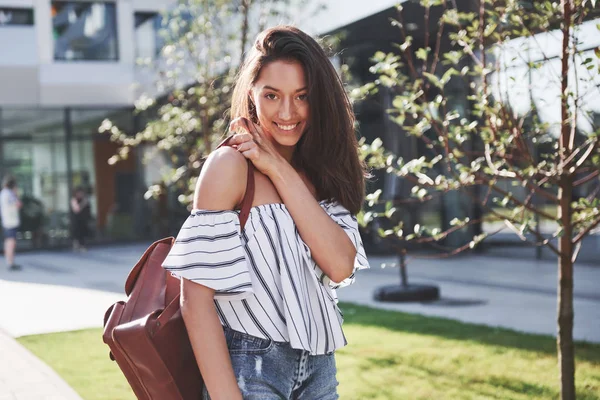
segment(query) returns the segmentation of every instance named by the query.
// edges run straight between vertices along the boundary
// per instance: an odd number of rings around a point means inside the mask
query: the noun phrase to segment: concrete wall
[[[150,83],[154,76],[146,76],[135,68],[135,38],[134,13],[159,11],[173,4],[176,0],[113,0],[116,4],[118,45],[118,61],[55,61],[51,11],[51,0],[0,0],[0,7],[33,8],[35,26],[0,26],[0,106],[31,106],[35,107],[100,105],[121,106],[131,105],[142,91],[154,92],[137,88],[133,85],[139,81]],[[398,0],[328,0],[326,9],[311,18],[300,18],[296,23],[302,28],[313,34],[326,32],[394,5]]]
[[[138,11],[160,11],[174,0],[116,0],[117,33],[118,37],[118,61],[81,61],[71,62],[54,60],[54,44],[52,31],[51,0],[0,0],[0,7],[33,8],[35,26],[0,26],[0,106],[26,106],[33,107],[101,105],[120,106],[131,105],[137,96],[133,86],[135,82],[135,56],[134,13]]]

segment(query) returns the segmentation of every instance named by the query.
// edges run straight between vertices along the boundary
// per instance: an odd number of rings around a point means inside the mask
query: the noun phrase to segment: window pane
[[[163,45],[163,41],[159,34],[162,21],[161,15],[156,13],[135,13],[135,27],[136,49],[136,58],[147,58],[154,59],[155,57],[160,51]]]
[[[29,26],[34,24],[33,10],[31,9],[12,8],[0,7],[0,26],[13,25],[25,25]]]
[[[138,214],[138,209],[144,205],[143,195],[136,182],[136,160],[134,151],[127,159],[112,166],[108,166],[108,159],[118,151],[118,145],[110,141],[108,133],[98,135],[98,129],[104,119],[108,118],[124,132],[129,133],[133,131],[133,118],[132,111],[128,109],[70,109],[73,140],[70,144],[72,165],[73,187],[82,186],[90,196],[96,232],[96,236],[100,241],[104,238],[130,238],[134,236],[136,227],[134,221],[134,216]]]
[[[109,133],[99,134],[98,130],[104,120],[108,119],[124,133],[129,134],[133,134],[133,117],[132,110],[128,109],[71,109],[72,135],[75,137],[83,136],[91,138],[100,135],[108,138]]]
[[[18,236],[20,247],[35,247],[62,244],[68,242],[69,226],[67,176],[66,147],[64,131],[64,109],[35,109],[3,108],[1,115],[4,135],[0,137],[0,172],[13,174],[18,180],[18,189],[24,204],[21,210],[21,224]]]
[[[0,125],[0,137],[31,137],[48,138],[64,136],[64,111],[61,109],[37,109],[3,108],[0,112],[0,117],[2,121]]]
[[[52,1],[52,8],[54,45],[54,60],[64,60],[68,61],[77,60],[118,60],[118,47],[116,25],[116,8],[114,3],[94,2],[74,2]]]

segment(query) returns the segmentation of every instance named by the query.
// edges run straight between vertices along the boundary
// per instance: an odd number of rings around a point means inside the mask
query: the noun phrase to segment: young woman
[[[219,148],[208,157],[197,183],[192,214],[184,224],[163,267],[182,279],[182,312],[196,358],[211,399],[338,399],[334,351],[346,344],[335,289],[353,282],[355,270],[368,267],[355,216],[363,203],[365,170],[358,157],[352,109],[338,76],[323,50],[314,39],[294,27],[279,26],[260,33],[240,72],[232,98],[231,131],[238,132],[231,141],[232,147]],[[250,214],[244,229],[240,231],[239,205],[246,191],[247,159],[254,165],[255,193]]]
[[[86,252],[85,243],[85,239],[88,234],[88,225],[91,214],[91,210],[88,197],[84,189],[78,186],[74,190],[70,202],[72,217],[72,226],[73,248],[74,251],[79,251]]]

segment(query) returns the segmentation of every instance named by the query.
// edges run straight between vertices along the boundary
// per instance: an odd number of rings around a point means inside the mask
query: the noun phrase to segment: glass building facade
[[[21,210],[21,224],[18,240],[20,248],[52,247],[71,244],[71,219],[69,201],[74,188],[80,187],[89,195],[92,212],[92,217],[89,222],[92,242],[145,238],[151,221],[142,217],[146,212],[147,202],[142,198],[146,187],[141,176],[142,170],[134,153],[125,161],[110,166],[107,161],[117,150],[117,145],[109,140],[108,134],[98,134],[98,127],[105,118],[109,118],[126,132],[134,132],[135,119],[131,109],[71,108],[45,109],[2,107],[0,111],[0,175],[11,174],[17,178],[19,192],[24,204]]]

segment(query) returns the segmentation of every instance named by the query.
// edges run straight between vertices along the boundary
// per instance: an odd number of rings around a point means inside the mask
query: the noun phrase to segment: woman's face
[[[259,123],[268,139],[279,149],[295,146],[302,136],[306,128],[309,115],[309,108],[307,90],[307,85],[303,68],[300,63],[293,61],[279,61],[271,62],[263,67],[251,91],[251,96],[255,105]]]

